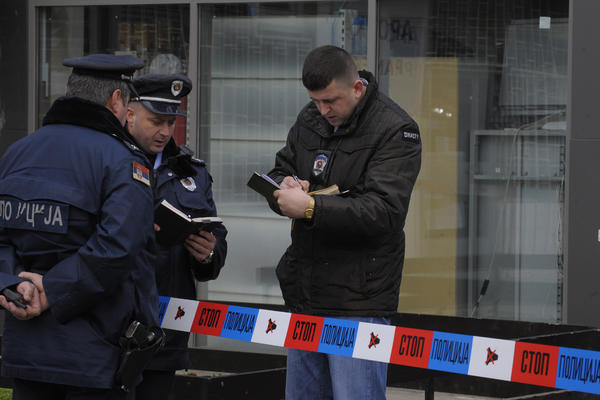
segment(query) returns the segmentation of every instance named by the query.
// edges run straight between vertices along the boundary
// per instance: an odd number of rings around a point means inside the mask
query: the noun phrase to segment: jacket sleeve
[[[296,157],[296,153],[294,145],[298,132],[296,123],[290,130],[287,137],[285,146],[276,153],[275,167],[267,174],[272,178],[279,183],[287,176],[295,174]]]
[[[219,275],[221,270],[224,265],[227,253],[227,243],[226,241],[227,229],[223,226],[216,229],[213,233],[216,238],[216,244],[212,261],[207,264],[203,264],[196,260],[193,256],[189,255],[192,271],[195,278],[199,281],[215,280]]]
[[[188,253],[189,258],[192,271],[195,278],[200,281],[204,281],[213,280],[217,278],[225,262],[227,253],[227,243],[226,238],[228,231],[223,225],[216,229],[213,233],[216,238],[216,245],[214,249],[214,254],[211,263],[205,264],[201,263]],[[217,216],[217,210],[213,198],[211,180],[209,177],[206,181],[205,193],[206,201],[210,208],[209,216]]]
[[[267,173],[272,179],[279,183],[281,183],[286,176],[292,176],[297,174],[295,169],[296,161],[296,153],[294,145],[296,136],[298,135],[297,122],[290,130],[287,137],[285,146],[276,153],[275,167]],[[269,206],[273,211],[281,215],[282,214],[276,202],[268,200]]]
[[[421,161],[421,144],[404,141],[402,128],[390,134],[381,142],[368,163],[361,182],[347,197],[333,196],[315,196],[315,212],[311,223],[314,228],[325,232],[330,231],[334,234],[355,237],[376,236],[383,235],[394,230],[402,229],[408,210],[411,193],[420,169]]]
[[[97,218],[95,231],[85,244],[74,253],[57,264],[44,275],[43,281],[51,311],[59,322],[66,322],[89,310],[109,296],[125,281],[136,267],[138,256],[144,247],[152,243],[153,223],[152,215],[153,205],[151,188],[132,178],[132,166],[133,158],[129,158],[109,168],[103,179],[103,200]]]
[[[25,280],[18,277],[17,274],[23,270],[20,266],[14,248],[10,242],[6,231],[2,228],[0,228],[0,291],[6,288],[17,284]]]

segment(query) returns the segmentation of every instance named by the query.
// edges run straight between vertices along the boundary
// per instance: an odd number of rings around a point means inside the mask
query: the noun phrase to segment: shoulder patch
[[[147,185],[148,186],[150,186],[150,178],[149,169],[141,164],[137,162],[134,161],[132,171],[133,179],[141,182]]]
[[[415,132],[404,131],[402,134],[403,140],[412,143],[416,144],[420,144],[420,134]]]

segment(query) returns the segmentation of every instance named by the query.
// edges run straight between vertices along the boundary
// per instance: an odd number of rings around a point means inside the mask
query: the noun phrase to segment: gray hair
[[[84,75],[75,73],[71,73],[68,80],[67,87],[66,96],[72,96],[82,98],[99,104],[104,106],[110,98],[115,90],[119,89],[122,94],[123,105],[126,105],[130,90],[126,82],[118,80],[110,79],[88,75]]]

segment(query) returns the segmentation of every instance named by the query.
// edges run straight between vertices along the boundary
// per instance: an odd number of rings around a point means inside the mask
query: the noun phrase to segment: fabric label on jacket
[[[24,201],[4,196],[0,196],[0,227],[8,228],[57,233],[66,233],[68,228],[69,205],[47,201]]]

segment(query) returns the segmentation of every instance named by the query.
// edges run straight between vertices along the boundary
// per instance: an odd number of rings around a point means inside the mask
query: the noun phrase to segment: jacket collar
[[[42,126],[53,124],[67,124],[80,126],[110,134],[113,134],[124,140],[131,141],[127,132],[113,113],[105,107],[99,104],[77,97],[60,97],[54,102],[43,120]]]
[[[163,163],[171,157],[177,156],[180,152],[179,148],[176,144],[174,139],[172,138],[171,138],[163,150]]]
[[[173,171],[178,178],[183,178],[197,175],[197,171],[193,168],[192,155],[191,153],[182,151],[180,147],[176,145],[175,141],[172,137],[163,150],[162,155],[162,162],[159,168],[167,167],[172,171]]]

